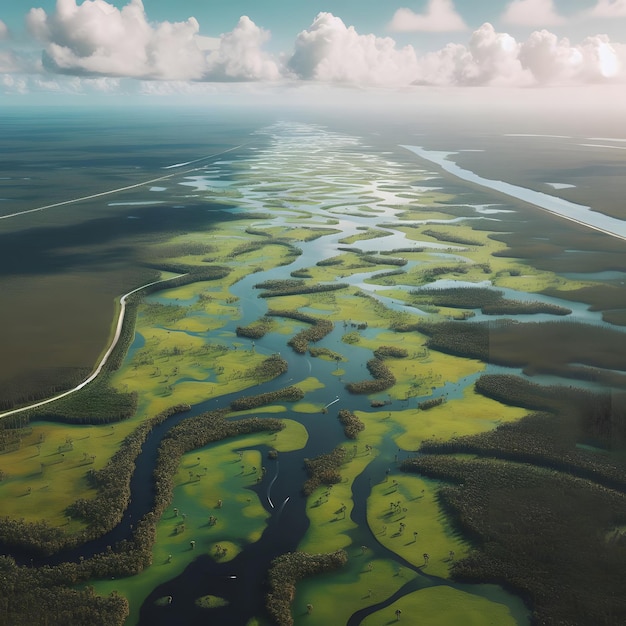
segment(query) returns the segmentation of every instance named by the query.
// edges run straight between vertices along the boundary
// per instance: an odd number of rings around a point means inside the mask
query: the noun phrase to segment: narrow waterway
[[[281,454],[278,462],[268,462],[268,472],[255,489],[270,515],[264,532],[257,541],[248,545],[230,562],[217,562],[207,555],[200,555],[178,576],[154,589],[141,608],[140,623],[147,626],[163,624],[193,626],[207,623],[207,613],[195,605],[197,598],[210,594],[229,600],[229,605],[211,612],[211,624],[240,625],[263,613],[266,575],[271,560],[281,554],[297,549],[309,526],[305,499],[300,493],[305,477],[303,460],[328,452],[346,440],[336,417],[339,409],[373,411],[368,397],[347,394],[344,383],[368,378],[363,349],[340,341],[347,329],[339,322],[333,331],[318,344],[343,355],[348,360],[340,365],[346,371],[341,378],[335,375],[336,364],[294,353],[286,344],[289,338],[279,333],[270,333],[255,342],[255,350],[263,354],[281,353],[288,363],[288,371],[276,379],[243,392],[220,396],[194,406],[191,411],[173,416],[150,432],[138,457],[131,482],[132,499],[119,525],[104,536],[74,549],[61,552],[48,559],[33,559],[33,565],[52,564],[88,558],[131,536],[133,524],[154,507],[154,493],[145,487],[151,483],[159,446],[172,427],[183,420],[207,411],[228,407],[231,401],[243,395],[273,391],[313,376],[324,386],[307,394],[306,402],[323,406],[339,398],[327,415],[312,415],[288,411],[280,415],[303,424],[310,436],[304,449]],[[354,482],[352,518],[358,527],[349,532],[354,545],[368,545],[376,558],[391,559],[415,571],[419,575],[388,599],[355,613],[348,623],[357,626],[365,616],[418,589],[438,585],[445,585],[506,604],[521,625],[528,622],[521,600],[492,585],[459,585],[434,577],[405,561],[379,543],[367,524],[366,505],[372,486],[382,479],[388,466],[396,472],[395,457],[407,455],[408,451],[398,451],[391,437],[386,437],[378,454]],[[234,336],[236,326],[244,326],[262,317],[273,302],[258,297],[253,285],[272,279],[284,279],[291,272],[307,268],[340,252],[344,238],[361,233],[372,226],[372,216],[350,215],[349,220],[332,212],[333,204],[311,208],[309,224],[326,225],[331,217],[338,232],[313,241],[298,243],[303,253],[286,266],[249,274],[230,289],[240,308],[241,318],[227,321],[220,330],[220,342],[234,349],[237,343],[251,349],[251,342]],[[367,284],[366,279],[382,271],[378,269],[355,274],[341,281],[363,290],[392,310],[417,313],[416,309],[378,293],[384,287]],[[421,247],[421,242],[410,240],[399,230],[386,226],[389,237],[359,241],[350,247],[371,251]],[[457,381],[444,381],[430,393],[412,400],[417,402],[434,397],[460,398],[466,388],[474,383],[479,374],[473,374]],[[375,191],[379,200],[370,204],[377,209],[377,221],[393,220],[399,208],[388,206],[397,197],[380,189],[384,181],[380,181]],[[533,295],[532,299],[540,299],[573,309],[572,319],[594,324],[600,323],[597,314],[589,312],[586,306]],[[262,183],[256,183],[253,190],[246,191],[241,204],[248,209],[264,209]],[[352,188],[333,194],[346,205],[366,203]],[[258,227],[292,225],[293,216],[284,213],[268,222],[260,221]],[[433,248],[435,254],[459,253],[464,249],[441,244],[425,244]],[[199,175],[185,185],[206,191],[207,177]],[[155,599],[172,595],[172,604],[166,607],[155,605]],[[406,401],[395,401],[383,411],[406,409]],[[16,556],[20,562],[29,563],[32,555],[20,552]],[[155,294],[147,300],[172,302],[163,294]],[[526,294],[504,290],[507,297],[522,299]],[[270,507],[266,495],[270,484],[275,508]],[[337,180],[327,176],[319,181],[336,184],[342,179],[338,173]],[[373,193],[374,186],[363,186],[360,194]],[[369,328],[365,333],[371,338],[379,331]],[[519,369],[499,368],[519,375]],[[265,457],[268,450],[259,446],[260,453]],[[130,353],[142,342],[139,336]],[[523,316],[538,322],[539,316]],[[564,384],[579,384],[562,378]],[[478,316],[467,323],[484,319]]]

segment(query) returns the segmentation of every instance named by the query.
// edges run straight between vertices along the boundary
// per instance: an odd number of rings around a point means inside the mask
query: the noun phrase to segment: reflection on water
[[[429,151],[417,146],[402,146],[420,157],[438,165],[447,172],[467,181],[489,188],[534,205],[560,216],[620,238],[626,239],[626,222],[592,211],[589,207],[577,204],[555,196],[518,186],[502,181],[486,179],[460,167],[448,159],[454,152]]]

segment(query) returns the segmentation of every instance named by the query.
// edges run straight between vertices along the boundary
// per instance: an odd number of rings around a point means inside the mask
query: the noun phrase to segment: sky
[[[307,99],[313,94],[361,94],[365,91],[399,99],[460,90],[475,94],[512,93],[531,90],[549,99],[571,96],[577,90],[588,99],[599,98],[609,87],[612,99],[626,96],[626,0],[343,0],[310,1],[278,0],[53,0],[22,0],[0,4],[0,103],[38,103],[51,98],[91,102],[108,97],[179,99],[244,98],[250,94]]]

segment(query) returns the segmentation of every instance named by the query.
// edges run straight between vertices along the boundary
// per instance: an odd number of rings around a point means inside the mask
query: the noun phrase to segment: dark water
[[[162,172],[162,168],[231,146],[250,137],[250,133],[268,120],[234,118],[223,110],[204,114],[195,111],[168,121],[162,112],[135,117],[110,114],[97,125],[89,115],[50,112],[37,121],[18,112],[0,119],[4,148],[0,163],[0,197],[11,197],[11,203],[0,203],[0,215],[30,208],[41,201],[45,189],[46,202],[67,200],[69,188],[73,197],[130,184]],[[289,363],[288,373],[253,390],[253,394],[278,389],[313,374],[326,386],[307,395],[307,402],[325,404],[339,396],[340,400],[327,415],[280,414],[303,423],[310,435],[305,449],[282,454],[256,489],[262,502],[272,479],[272,498],[275,504],[262,537],[228,563],[217,563],[207,556],[200,556],[178,577],[154,589],[141,609],[141,624],[207,624],[207,613],[195,607],[195,599],[209,593],[231,600],[228,607],[211,610],[211,624],[245,624],[249,618],[263,613],[266,572],[273,557],[297,548],[308,527],[305,499],[299,493],[305,477],[302,459],[330,451],[345,438],[335,416],[338,409],[371,410],[368,399],[346,394],[343,381],[333,374],[336,364],[293,354],[283,335],[271,334],[256,342],[257,351],[269,354],[278,350]],[[109,206],[108,201],[146,199],[131,194],[48,213],[44,212],[20,226],[0,221],[0,278],[12,279],[20,272],[20,280],[68,273],[80,267],[96,275],[116,264],[140,264],[140,241],[154,241],[175,230],[206,230],[217,219],[210,204],[188,201],[184,210],[172,211],[172,206]],[[131,481],[132,501],[121,523],[104,537],[73,550],[57,554],[45,562],[56,563],[91,556],[131,536],[132,525],[153,507],[153,493],[145,486],[150,484],[158,447],[172,426],[191,416],[228,405],[239,393],[198,404],[188,413],[176,415],[152,431],[142,449]],[[318,260],[322,249],[336,244],[341,235],[302,246],[303,255],[289,266],[245,278],[233,290],[243,304],[242,319],[227,323],[222,330],[226,332],[257,319],[267,309],[267,302],[257,298],[252,285],[267,278],[281,278],[294,269],[304,268]],[[380,546],[366,524],[365,506],[372,482],[379,481],[395,452],[389,439],[381,453],[353,483],[353,518],[359,527],[351,534],[355,545],[369,545],[377,556],[404,561]],[[350,361],[341,365],[345,381],[367,378],[361,348],[339,343],[344,330],[339,323],[333,332],[318,345],[343,353]],[[366,614],[391,603],[398,597],[427,585],[450,584],[422,574],[387,600],[354,615],[348,624],[356,626]],[[481,203],[490,197],[452,182],[447,189],[459,191]],[[384,140],[375,140],[378,145],[406,143],[408,130]],[[420,168],[411,155],[395,153],[393,158],[407,166]],[[154,600],[172,594],[172,606],[156,608]],[[488,593],[482,585],[457,587],[481,595]],[[413,132],[429,132],[423,124],[413,121],[407,127]],[[548,172],[555,182],[568,182],[561,170]],[[229,165],[219,165],[221,180],[228,176]],[[360,129],[366,136],[372,128],[365,123]],[[20,561],[28,563],[31,555],[19,554]],[[73,248],[79,244],[86,246],[79,254]],[[27,332],[12,324],[12,332]],[[472,383],[469,378],[454,391]],[[465,162],[481,157],[465,155]],[[481,139],[481,149],[491,144]],[[361,220],[361,224],[373,225],[373,221]],[[155,204],[161,194],[154,193]]]

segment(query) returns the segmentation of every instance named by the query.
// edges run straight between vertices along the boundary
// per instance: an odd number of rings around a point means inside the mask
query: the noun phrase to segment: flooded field
[[[626,507],[623,458],[626,319],[623,240],[541,206],[535,197],[500,193],[480,181],[456,176],[431,151],[445,149],[479,177],[505,180],[505,167],[486,174],[482,153],[464,153],[470,144],[441,146],[442,140],[415,124],[402,142],[364,127],[361,133],[296,119],[240,121],[189,116],[179,126],[153,135],[157,118],[144,123],[113,170],[110,161],[121,145],[113,140],[68,178],[43,173],[33,198],[15,181],[38,160],[9,165],[1,194],[16,196],[0,217],[5,295],[0,332],[10,358],[0,376],[3,429],[0,490],[4,516],[0,536],[12,575],[28,578],[27,593],[53,589],[78,607],[94,593],[121,624],[272,624],[387,624],[397,610],[454,622],[469,614],[475,624],[528,624],[538,618],[567,618],[571,598],[584,596],[581,611],[623,611],[611,601],[610,572],[618,572]],[[563,210],[584,198],[573,193],[575,175],[548,171],[540,194],[562,197]],[[36,401],[79,387],[114,343],[112,357],[95,381],[55,402],[28,408]],[[78,160],[79,139],[63,153],[43,156],[63,165]],[[480,149],[523,141],[534,139],[500,133]],[[119,296],[153,281],[134,297],[120,320]],[[582,535],[596,537],[579,555],[565,546]],[[575,574],[584,562],[596,572],[584,586]],[[612,224],[622,222],[614,210],[593,205]],[[45,578],[46,563],[60,575],[53,585]],[[565,590],[559,599],[544,591],[557,583]],[[405,149],[419,132],[422,151]],[[520,512],[530,499],[534,504],[524,519]],[[555,534],[555,518],[565,526],[560,537]],[[120,323],[119,346],[110,330]],[[536,551],[526,547],[534,532]]]

